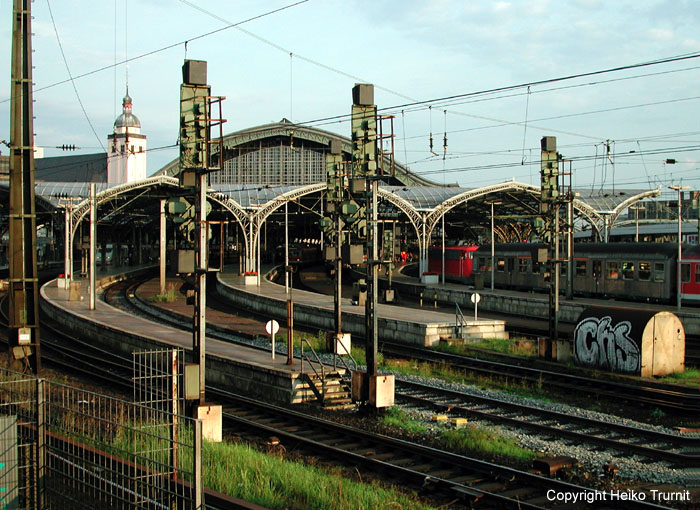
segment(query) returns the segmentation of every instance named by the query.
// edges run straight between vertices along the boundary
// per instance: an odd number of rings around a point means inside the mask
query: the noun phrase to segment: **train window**
[[[473,256],[474,254],[473,252],[469,252],[468,255],[469,260],[473,260]]]
[[[614,280],[619,279],[619,265],[617,261],[608,261],[607,264],[607,279],[612,279]]]
[[[682,283],[689,283],[690,281],[690,275],[691,273],[690,268],[690,264],[688,263],[682,263],[681,266],[681,279]]]
[[[501,258],[498,258],[497,260],[496,267],[497,271],[502,272],[506,271],[505,270],[505,259]]]
[[[514,271],[514,264],[515,262],[513,258],[509,258],[508,261],[508,271],[509,273],[513,273]]]
[[[602,265],[600,260],[595,260],[593,261],[592,270],[592,276],[595,278],[599,278],[602,274]]]
[[[665,263],[659,262],[658,262],[654,264],[654,281],[664,281],[665,277]]]
[[[485,257],[479,257],[478,259],[478,263],[479,271],[483,271],[482,272],[487,270],[486,259]]]
[[[649,281],[651,277],[651,264],[647,262],[639,262],[638,276],[639,280],[645,281]]]
[[[623,262],[622,265],[622,275],[623,279],[627,280],[631,280],[634,279],[634,262]]]
[[[541,264],[535,260],[533,260],[532,263],[532,272],[536,274],[539,274],[540,272],[540,268]]]
[[[583,260],[580,260],[575,262],[575,275],[578,277],[586,277],[587,271],[587,261]]]
[[[528,263],[529,259],[525,258],[519,258],[519,272],[522,273],[526,273],[528,270]],[[700,265],[697,266],[700,267]]]
[[[695,280],[694,278],[695,283],[700,283],[700,264],[696,263],[694,264],[695,268]]]
[[[560,266],[560,275],[564,277],[565,276],[567,275],[568,265],[565,263],[561,263]]]

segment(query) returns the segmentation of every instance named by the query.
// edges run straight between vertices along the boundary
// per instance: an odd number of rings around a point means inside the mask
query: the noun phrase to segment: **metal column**
[[[166,217],[165,213],[166,203],[166,199],[160,199],[160,239],[159,243],[160,253],[159,260],[160,258],[160,293],[163,294],[166,292]]]
[[[11,111],[9,176],[10,184],[9,245],[9,298],[8,343],[16,359],[27,357],[32,369],[37,373],[41,371],[38,314],[39,309],[36,249],[36,226],[34,176],[34,146],[32,78],[31,19],[31,0],[14,0],[12,28]],[[24,337],[20,346],[20,332]]]
[[[90,218],[89,241],[90,246],[89,261],[89,309],[94,311],[95,307],[96,261],[96,193],[95,183],[90,183]],[[103,252],[103,263],[106,258],[104,249]]]

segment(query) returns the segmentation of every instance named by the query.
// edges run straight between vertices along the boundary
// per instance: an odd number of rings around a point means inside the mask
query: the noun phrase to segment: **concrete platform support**
[[[222,406],[218,405],[200,405],[196,407],[194,417],[202,421],[202,434],[203,438],[211,442],[222,442]]]

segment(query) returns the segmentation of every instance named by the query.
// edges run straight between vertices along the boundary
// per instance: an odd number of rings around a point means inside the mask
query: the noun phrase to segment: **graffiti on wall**
[[[613,326],[610,315],[602,317],[588,317],[577,324],[574,334],[575,356],[577,364],[608,369],[620,372],[638,372],[640,368],[640,347],[630,338],[631,326],[630,321],[621,321]]]

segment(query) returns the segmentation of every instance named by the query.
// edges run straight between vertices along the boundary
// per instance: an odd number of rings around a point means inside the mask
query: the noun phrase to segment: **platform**
[[[455,315],[437,311],[412,309],[388,304],[377,304],[378,334],[380,340],[423,346],[433,346],[443,339],[453,338],[457,332]],[[234,306],[247,308],[256,313],[263,314],[275,319],[286,319],[286,303],[288,296],[284,286],[272,283],[261,277],[260,285],[245,285],[243,277],[229,273],[218,273],[217,278],[217,292]],[[294,323],[322,330],[333,331],[335,328],[334,297],[301,290],[291,289],[291,296],[294,306]],[[342,331],[354,335],[365,337],[365,327],[364,306],[352,305],[350,299],[343,298],[341,302],[342,310]],[[469,321],[470,328],[464,328],[464,332],[471,331],[471,336],[481,338],[490,337],[507,338],[504,320],[485,320]]]
[[[401,272],[406,266],[399,266],[392,274],[392,285],[402,296],[412,296],[417,299],[421,293],[430,296],[436,295],[440,303],[458,303],[464,312],[474,309],[469,298],[477,291],[481,298],[479,305],[479,313],[492,313],[520,318],[548,320],[549,308],[548,294],[504,289],[476,289],[469,285],[450,282],[434,284],[422,284],[417,278],[405,275]],[[675,305],[629,301],[618,301],[610,299],[599,299],[577,296],[570,301],[562,295],[559,301],[559,322],[564,323],[576,324],[582,312],[592,306],[608,306],[628,308],[632,310],[646,310],[667,311],[675,314],[681,319],[687,335],[700,335],[700,308],[684,304],[680,311]],[[386,277],[380,277],[380,287],[385,288],[387,284]]]
[[[160,349],[169,346],[182,348],[191,353],[192,333],[153,322],[110,306],[101,299],[102,285],[123,277],[126,269],[116,269],[98,274],[98,294],[94,310],[89,309],[87,279],[80,279],[82,300],[69,300],[69,290],[59,288],[55,279],[41,287],[41,308],[50,318],[63,326],[67,332],[83,337],[87,337],[96,345],[130,359],[135,350]],[[269,352],[208,338],[206,344],[207,355],[206,368],[207,384],[230,391],[281,403],[295,403],[314,399],[313,393],[301,374],[301,361],[296,359],[293,366],[286,365],[286,357],[278,355],[273,361]],[[155,270],[151,267],[137,269],[128,268],[129,273]],[[304,373],[312,373],[311,365],[304,361]]]

